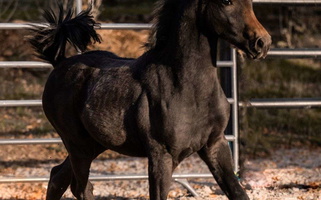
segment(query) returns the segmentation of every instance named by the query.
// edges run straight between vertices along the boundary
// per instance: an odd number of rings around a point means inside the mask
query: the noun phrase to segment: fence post
[[[227,127],[224,133],[229,136],[233,135],[233,140],[230,141],[230,147],[233,155],[234,163],[234,170],[236,173],[239,169],[239,162],[238,131],[238,98],[237,75],[237,58],[235,50],[231,50],[231,45],[227,42],[223,40],[219,40],[219,54],[218,56],[220,61],[225,60],[232,61],[232,66],[224,68],[220,68],[220,76],[221,86],[224,91],[227,98],[232,100],[231,102],[231,106],[230,119],[228,123]]]
[[[81,12],[82,10],[82,0],[75,0],[76,2],[76,12],[77,14]]]

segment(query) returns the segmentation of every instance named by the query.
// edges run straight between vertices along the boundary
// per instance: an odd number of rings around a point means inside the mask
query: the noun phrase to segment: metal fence
[[[231,95],[228,99],[232,107],[231,124],[231,133],[226,134],[226,138],[231,142],[234,159],[235,169],[237,172],[238,168],[239,156],[238,141],[238,107],[261,107],[259,108],[282,107],[296,108],[303,107],[316,107],[321,106],[321,99],[262,99],[252,100],[248,102],[239,102],[237,98],[238,93],[237,88],[237,60],[236,51],[232,49],[231,60],[227,61],[218,61],[218,67],[227,67],[231,68],[229,76],[231,77],[230,87],[231,89]],[[321,49],[272,49],[269,53],[269,57],[304,58],[321,58]],[[39,144],[50,144],[61,143],[60,138],[51,138],[49,139],[4,139],[0,140],[0,145],[15,145],[28,144],[32,145]],[[0,61],[0,69],[7,68],[51,68],[51,65],[46,63],[31,61]],[[152,26],[150,24],[104,23],[100,25],[102,29],[148,29]],[[210,174],[174,174],[173,179],[185,186],[195,197],[197,194],[189,185],[185,179],[190,178],[209,178],[213,176]],[[0,100],[0,109],[3,107],[31,106],[41,106],[41,100]],[[93,181],[147,179],[147,175],[110,175],[106,176],[99,176],[89,177]],[[254,3],[287,4],[291,5],[296,4],[321,4],[321,0],[253,0]],[[0,183],[19,182],[37,182],[48,181],[48,177],[10,178],[0,178]],[[0,29],[25,29],[31,26],[30,24],[24,23],[0,23]],[[81,12],[81,0],[76,0],[77,11]]]

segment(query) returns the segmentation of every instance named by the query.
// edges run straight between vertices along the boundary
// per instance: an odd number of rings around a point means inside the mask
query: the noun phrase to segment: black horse
[[[156,14],[156,22],[148,44],[149,48],[139,59],[125,59],[105,51],[92,51],[67,58],[65,56],[65,48],[67,41],[84,52],[90,40],[101,41],[94,29],[96,25],[88,9],[72,19],[70,11],[64,19],[62,11],[57,18],[52,11],[45,12],[45,17],[49,23],[50,27],[38,27],[34,29],[34,35],[30,42],[43,59],[52,63],[54,69],[48,79],[43,96],[43,106],[46,116],[61,137],[69,155],[62,164],[52,169],[47,194],[47,200],[59,200],[69,185],[77,199],[94,199],[92,185],[88,180],[91,161],[108,148],[126,155],[148,157],[148,164],[150,200],[166,200],[172,178],[172,172],[182,160],[195,152],[204,160],[219,185],[229,199],[248,199],[247,195],[240,185],[233,171],[231,153],[223,132],[228,122],[230,106],[221,88],[217,73],[216,63],[217,39],[221,37],[245,52],[248,57],[254,59],[265,57],[271,43],[271,37],[258,21],[253,12],[251,0],[160,0]]]

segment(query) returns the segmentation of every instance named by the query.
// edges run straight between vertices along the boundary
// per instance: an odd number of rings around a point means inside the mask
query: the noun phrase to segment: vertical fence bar
[[[230,50],[232,51],[232,58],[233,66],[231,71],[232,83],[232,99],[234,99],[234,103],[232,105],[232,132],[234,136],[233,147],[234,167],[234,171],[237,172],[239,171],[239,145],[238,140],[239,134],[238,119],[238,86],[237,67],[237,54],[235,49]]]
[[[82,0],[76,0],[76,10],[77,14],[81,12],[82,10]]]
[[[232,65],[226,68],[222,68],[220,72],[221,85],[228,99],[231,99],[231,111],[230,115],[231,115],[230,119],[225,131],[226,138],[229,138],[230,146],[233,156],[234,170],[236,173],[239,169],[239,154],[238,156],[239,151],[237,137],[238,139],[238,105],[237,94],[238,96],[237,87],[237,60],[236,51],[231,48],[230,44],[225,41],[220,40],[219,46],[220,50],[219,56],[219,60],[227,60],[232,62]]]

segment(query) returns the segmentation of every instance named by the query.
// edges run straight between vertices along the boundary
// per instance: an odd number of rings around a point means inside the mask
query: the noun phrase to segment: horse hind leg
[[[52,168],[48,185],[47,191],[46,200],[59,200],[62,196],[70,184],[72,179],[73,174],[72,171],[70,161],[68,156],[63,163],[59,165]]]
[[[93,187],[89,180],[88,181],[89,176],[90,168],[92,161],[101,153],[106,149],[101,146],[93,140],[88,138],[86,144],[80,145],[76,145],[73,142],[72,145],[68,145],[69,158],[73,174],[71,182],[71,190],[74,196],[79,200],[94,200],[93,191]]]
[[[93,140],[87,140],[90,145],[78,147],[80,146],[68,148],[69,155],[62,164],[56,166],[51,170],[50,179],[48,185],[47,191],[46,200],[59,200],[67,189],[70,184],[71,186],[71,190],[74,195],[77,199],[81,199],[90,200],[94,199],[93,194],[93,187],[88,179],[89,175],[89,169],[92,161],[101,153],[106,149],[97,143],[93,145]],[[87,151],[81,150],[87,148]],[[78,149],[78,151],[75,150]]]
[[[89,170],[92,160],[93,159],[75,156],[70,156],[70,159],[72,164],[73,174],[74,174],[71,183],[71,190],[75,197],[79,200],[92,200],[94,199],[93,192],[93,187],[89,180],[88,181],[89,175]]]
[[[89,170],[91,163],[98,155],[104,151],[104,149],[100,149],[102,150],[96,151],[94,155],[86,158],[82,157],[80,158],[76,156],[72,157],[68,156],[63,163],[59,165],[52,168],[48,185],[47,191],[46,200],[59,200],[67,189],[70,184],[71,186],[71,190],[74,195],[77,199],[89,199],[89,200],[93,199],[93,187],[88,178],[89,174]]]

